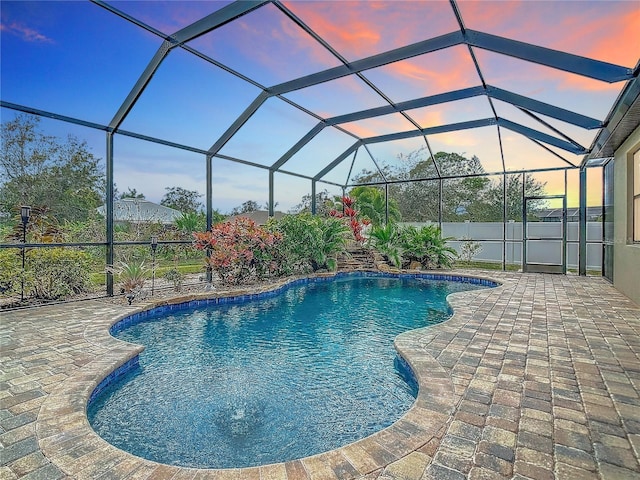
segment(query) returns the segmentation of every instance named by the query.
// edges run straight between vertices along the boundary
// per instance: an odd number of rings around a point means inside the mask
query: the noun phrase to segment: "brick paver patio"
[[[85,416],[85,403],[98,382],[139,350],[109,336],[107,330],[115,320],[144,307],[139,304],[131,307],[104,300],[93,300],[0,313],[0,479],[209,479],[402,479],[406,480],[495,479],[640,479],[640,309],[601,278],[472,271],[503,282],[501,287],[457,294],[449,297],[456,315],[443,324],[402,334],[395,343],[411,364],[421,385],[419,397],[410,411],[393,426],[373,436],[331,452],[291,462],[248,469],[200,470],[163,465],[131,456],[106,443],[91,430]]]

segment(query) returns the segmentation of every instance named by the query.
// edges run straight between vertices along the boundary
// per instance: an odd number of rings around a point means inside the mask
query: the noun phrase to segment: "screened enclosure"
[[[2,172],[0,204],[3,261],[19,269],[24,283],[29,264],[45,270],[48,260],[37,252],[60,247],[90,254],[95,278],[113,295],[113,274],[103,269],[138,251],[181,266],[201,254],[190,249],[191,232],[207,230],[223,215],[252,211],[326,214],[326,201],[364,187],[376,190],[384,205],[384,220],[416,225],[436,223],[455,249],[482,263],[529,271],[570,272],[606,275],[606,193],[603,172],[612,153],[609,142],[626,108],[637,102],[640,49],[640,10],[634,1],[535,2],[497,1],[144,1],[28,2],[2,1]],[[168,229],[150,204],[172,208],[183,215]],[[124,200],[132,218],[118,216],[118,203]]]

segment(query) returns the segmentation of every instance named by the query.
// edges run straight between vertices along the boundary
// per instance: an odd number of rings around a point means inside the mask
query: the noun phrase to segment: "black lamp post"
[[[154,295],[155,279],[155,267],[156,251],[158,244],[158,237],[154,235],[151,238],[152,261],[152,293],[151,291],[152,296]]]
[[[24,301],[24,287],[25,265],[25,255],[26,233],[27,225],[29,221],[31,208],[30,206],[21,206],[21,219],[23,228],[22,247],[22,264],[21,287],[21,302]]]

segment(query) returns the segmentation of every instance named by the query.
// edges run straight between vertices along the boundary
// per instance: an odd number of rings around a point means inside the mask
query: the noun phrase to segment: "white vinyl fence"
[[[456,238],[448,243],[459,252],[464,239],[470,239],[479,243],[481,248],[474,256],[472,260],[502,263],[503,237],[503,224],[499,222],[468,222],[460,223],[442,222],[442,236]],[[538,263],[561,264],[562,244],[561,240],[535,240],[527,243],[528,262]],[[602,259],[602,222],[587,222],[587,270],[601,271]],[[506,263],[522,265],[522,222],[508,222],[506,226]],[[567,222],[567,267],[571,269],[578,269],[579,231],[579,222]],[[528,237],[545,239],[549,237],[561,238],[561,222],[531,222],[527,224],[529,231]],[[407,223],[418,227],[426,224],[416,223]]]

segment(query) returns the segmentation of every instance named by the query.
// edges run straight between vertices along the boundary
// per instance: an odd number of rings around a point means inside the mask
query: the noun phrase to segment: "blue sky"
[[[109,123],[161,43],[161,39],[94,4],[83,1],[1,1],[1,100],[103,124]],[[640,57],[640,8],[633,1],[602,1],[580,2],[460,1],[459,5],[466,27],[633,68]],[[122,125],[124,129],[207,150],[260,92],[259,88],[181,49],[172,50]],[[455,30],[457,26],[449,1],[344,2],[295,0],[283,3],[349,62]],[[339,65],[339,60],[292,22],[275,6],[269,4],[189,43],[194,48],[266,87]],[[603,120],[624,84],[607,84],[474,48],[487,83]],[[120,191],[131,187],[158,202],[168,187],[177,186],[204,193],[204,156],[116,135],[115,150],[115,178]],[[458,46],[363,72],[394,102],[481,84],[466,46]],[[271,165],[319,121],[278,98],[269,99],[219,153],[263,165]],[[285,94],[286,98],[324,118],[384,105],[386,101],[359,79],[348,77]],[[216,159],[214,163],[214,207],[224,212],[250,199],[262,203],[268,201],[267,171]],[[169,35],[230,2],[112,1],[114,7]],[[501,169],[495,126],[428,137],[432,149],[478,156],[488,172]],[[284,169],[312,176],[354,142],[354,137],[329,127],[288,162]],[[423,127],[490,117],[493,113],[485,96],[407,112]],[[520,135],[501,128],[507,169],[562,166],[563,162]],[[364,138],[413,128],[401,115],[395,114],[343,125],[348,132]],[[310,191],[310,182],[285,175],[276,175],[276,200],[281,210],[288,210]],[[88,141],[97,156],[104,157],[104,133],[51,121],[41,122],[47,133],[63,136],[70,132]],[[371,145],[370,150],[378,162],[393,164],[400,153],[405,154],[425,144],[421,139]],[[511,105],[494,102],[499,116],[554,134]],[[588,148],[596,132],[544,119]],[[343,184],[351,163],[349,159],[325,178]],[[354,170],[374,167],[366,152],[360,151]],[[564,183],[548,178],[550,194]],[[13,118],[11,110],[1,109],[2,120]],[[561,152],[570,161],[579,162],[581,157]]]

